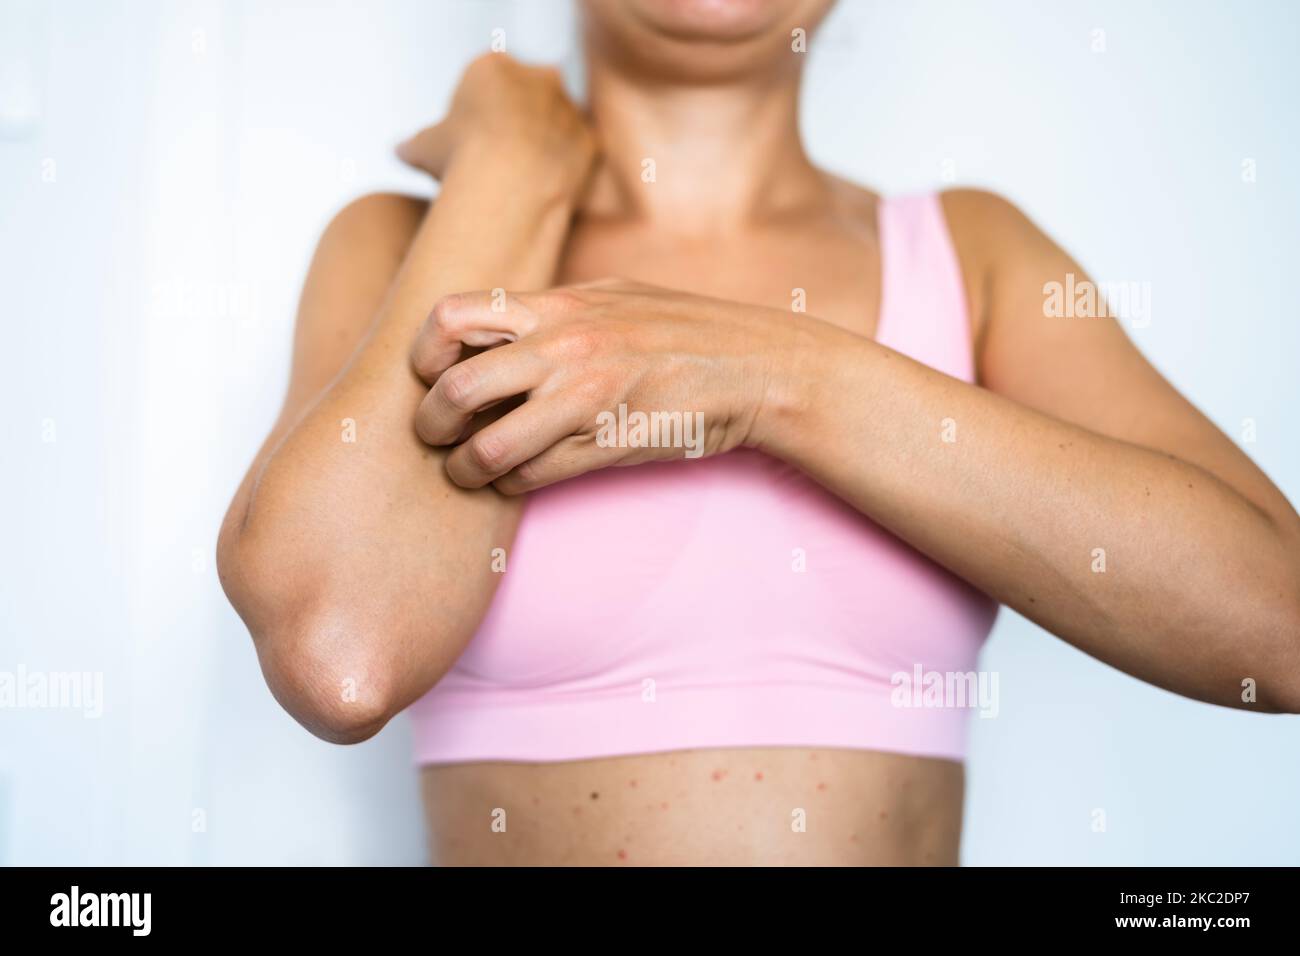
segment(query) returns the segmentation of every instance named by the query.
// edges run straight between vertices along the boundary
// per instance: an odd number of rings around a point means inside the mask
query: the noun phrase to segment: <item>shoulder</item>
[[[1039,282],[1045,271],[1053,271],[1064,255],[1051,239],[1015,204],[1000,194],[987,190],[963,188],[948,190],[938,195],[965,282],[975,341],[981,341],[995,296],[1022,283]]]
[[[373,193],[354,199],[333,215],[318,241],[304,286],[300,323],[317,321],[313,316],[328,316],[333,321],[356,321],[353,310],[343,307],[380,299],[398,270],[429,206],[428,201],[395,193]]]
[[[293,410],[318,393],[336,375],[363,340],[405,258],[430,204],[423,199],[391,193],[374,193],[353,200],[332,216],[318,242],[301,291],[294,337],[294,362],[286,409]]]
[[[430,205],[429,200],[398,193],[377,192],[364,195],[351,201],[332,216],[322,235],[319,245],[322,249],[339,247],[354,251],[358,249],[368,249],[379,255],[390,257],[395,254],[400,260]]]
[[[939,198],[954,243],[960,254],[967,255],[985,269],[997,271],[1058,250],[1055,243],[1035,222],[1010,200],[994,192],[977,189],[954,189],[940,193]]]
[[[959,188],[940,192],[939,197],[946,213],[955,228],[980,223],[1004,229],[1015,229],[1020,227],[1016,224],[1028,221],[1016,205],[1000,194],[992,191],[973,188]]]

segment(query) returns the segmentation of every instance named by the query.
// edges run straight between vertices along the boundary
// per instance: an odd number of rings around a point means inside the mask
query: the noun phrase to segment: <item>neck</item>
[[[712,232],[760,220],[806,204],[826,191],[825,181],[805,154],[798,130],[799,72],[793,69],[731,82],[690,86],[625,74],[595,54],[589,60],[587,89],[590,112],[602,149],[602,160],[584,208],[588,214],[621,217],[672,227],[675,231]]]

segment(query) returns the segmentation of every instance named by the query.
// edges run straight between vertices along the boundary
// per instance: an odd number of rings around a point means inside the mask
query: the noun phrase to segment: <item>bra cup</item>
[[[760,452],[741,450],[711,459],[606,469],[533,494],[492,608],[453,671],[483,688],[613,689],[648,678],[706,684],[738,680],[884,681],[919,662],[933,669],[968,669],[984,636],[987,599],[794,469]],[[565,542],[561,551],[547,549],[555,541]]]
[[[654,600],[656,583],[674,578],[674,570],[707,511],[699,488],[709,483],[716,459],[661,462],[594,472],[530,493],[513,547],[507,553],[505,571],[488,614],[454,669],[481,682],[524,686],[579,679],[600,671],[606,662],[633,653],[639,641],[637,624]]]

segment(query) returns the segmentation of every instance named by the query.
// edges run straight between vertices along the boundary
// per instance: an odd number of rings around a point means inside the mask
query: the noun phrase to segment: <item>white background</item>
[[[0,671],[102,671],[104,716],[57,710],[0,710],[0,863],[414,863],[424,860],[417,787],[404,719],[359,748],[336,748],[313,739],[278,709],[263,686],[248,637],[217,586],[212,554],[219,517],[282,397],[295,300],[316,235],[345,200],[374,189],[430,190],[389,155],[393,142],[439,115],[461,66],[502,26],[512,53],[571,58],[571,27],[563,3],[82,0],[0,0],[0,647]],[[1150,282],[1153,318],[1134,338],[1159,367],[1237,441],[1252,418],[1258,438],[1245,446],[1293,500],[1300,497],[1298,328],[1292,285],[1300,248],[1298,5],[1284,2],[843,2],[814,43],[805,98],[807,139],[820,162],[889,193],[944,186],[945,177],[1007,193],[1103,279]],[[1240,714],[1178,699],[1103,667],[1005,610],[981,666],[1000,673],[1000,716],[973,722],[965,863],[1300,863],[1300,720]],[[1242,181],[1245,159],[1256,161],[1257,182]]]

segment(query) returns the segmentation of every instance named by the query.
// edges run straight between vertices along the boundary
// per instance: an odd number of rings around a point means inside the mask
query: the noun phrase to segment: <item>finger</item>
[[[540,398],[527,401],[510,413],[479,431],[452,451],[446,462],[447,473],[454,483],[465,488],[480,488],[544,451],[557,442],[571,435],[581,427],[584,418],[578,406],[555,398]]]
[[[647,292],[658,291],[655,287],[636,281],[617,276],[611,276],[594,279],[572,284],[568,288],[579,290],[621,292]]]
[[[519,465],[493,482],[495,488],[505,495],[518,495],[614,464],[608,449],[598,446],[591,435],[573,435],[553,445],[539,455]]]
[[[515,296],[506,294],[501,290],[451,294],[438,300],[416,337],[411,354],[412,365],[417,375],[431,386],[443,372],[458,361],[463,344],[473,347],[490,347],[516,340],[532,332],[538,325],[538,315]]]
[[[397,157],[409,165],[430,173],[440,179],[451,153],[453,140],[447,123],[445,121],[423,129],[398,145],[395,150]]]
[[[548,369],[546,364],[533,349],[516,344],[480,353],[452,366],[440,375],[421,403],[415,417],[416,432],[422,440],[431,445],[444,445],[456,442],[464,433],[474,415],[506,399],[523,394],[537,387],[545,380]]]
[[[488,407],[473,416],[464,430],[451,444],[459,445],[466,441],[474,434],[513,411],[527,400],[525,396],[515,396]]]

